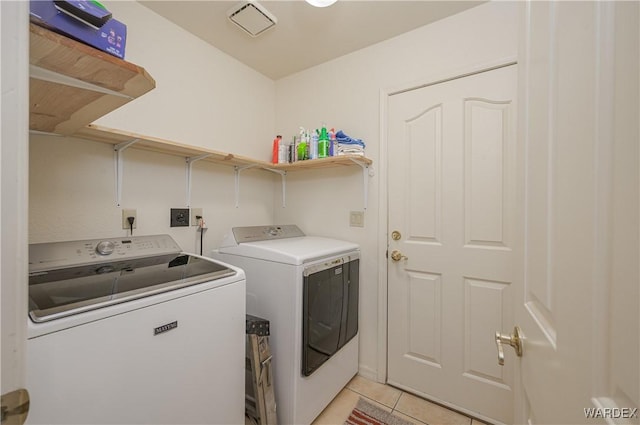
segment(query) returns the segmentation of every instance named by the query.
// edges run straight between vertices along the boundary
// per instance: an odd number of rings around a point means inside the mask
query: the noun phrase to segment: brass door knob
[[[522,332],[518,326],[515,326],[514,329],[513,334],[509,335],[504,335],[499,332],[496,332],[495,337],[495,342],[497,346],[498,352],[498,362],[500,366],[504,365],[504,355],[503,344],[507,344],[514,348],[518,357],[522,357],[523,343]]]
[[[408,257],[404,255],[399,251],[397,250],[393,250],[391,253],[391,259],[395,262],[397,262],[403,259],[408,261]]]

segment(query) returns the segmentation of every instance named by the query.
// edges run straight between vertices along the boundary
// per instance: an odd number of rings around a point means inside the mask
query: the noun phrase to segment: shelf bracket
[[[257,166],[257,164],[251,164],[253,165],[248,165],[241,167],[238,166],[234,166],[235,178],[235,207],[239,209],[239,204],[240,182],[240,175],[241,171],[248,169],[253,168]]]
[[[90,83],[62,74],[30,64],[30,77],[39,80],[59,84],[109,95],[124,98],[130,100],[136,99],[134,97]]]
[[[350,157],[349,159],[354,163],[361,167],[362,171],[363,179],[363,194],[364,204],[363,209],[366,211],[368,203],[368,177],[369,165],[365,162],[358,160],[360,159]]]
[[[286,208],[286,175],[287,175],[286,171],[269,168],[265,168],[265,170],[278,174],[280,174],[281,178],[282,186],[282,208]]]
[[[119,208],[121,205],[122,188],[123,172],[123,152],[132,145],[141,139],[135,139],[120,143],[114,146],[115,157],[116,173],[116,203]]]
[[[191,201],[192,167],[193,163],[211,156],[211,154],[204,154],[190,157],[186,157],[186,185],[187,183],[186,192],[186,206],[190,208],[191,206]]]

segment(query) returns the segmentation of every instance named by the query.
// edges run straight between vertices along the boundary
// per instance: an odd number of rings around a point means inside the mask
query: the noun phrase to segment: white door
[[[390,96],[388,112],[389,232],[400,232],[395,237],[389,236],[388,292],[388,383],[495,422],[511,423],[513,416],[513,397],[514,355],[508,351],[505,367],[498,364],[494,336],[496,330],[513,327],[514,283],[517,279],[515,255],[521,255],[516,212],[516,111],[517,67],[512,65]],[[407,257],[396,261],[390,257],[394,249]]]
[[[639,400],[639,246],[638,172],[639,8],[637,2],[531,2],[525,6],[520,51],[520,138],[526,151],[525,183],[526,233],[523,292],[517,295],[516,320],[525,336],[520,378],[522,386],[516,419],[521,423],[639,423],[637,411]],[[501,329],[506,334],[512,326]]]

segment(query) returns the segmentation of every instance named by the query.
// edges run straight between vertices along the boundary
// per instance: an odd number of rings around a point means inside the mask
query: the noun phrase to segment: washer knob
[[[115,248],[115,244],[111,241],[102,241],[97,244],[96,248],[96,252],[101,255],[108,255],[112,254]]]
[[[110,273],[114,271],[115,270],[113,266],[109,265],[105,265],[105,266],[100,267],[96,270],[96,274],[101,274]]]

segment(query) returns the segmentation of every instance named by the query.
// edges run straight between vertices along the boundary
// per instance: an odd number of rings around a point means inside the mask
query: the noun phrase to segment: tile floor
[[[403,419],[418,425],[486,425],[482,422],[415,396],[390,386],[371,381],[360,376],[355,376],[330,404],[316,419],[312,425],[342,425],[348,417],[351,411],[361,396],[373,404]]]

